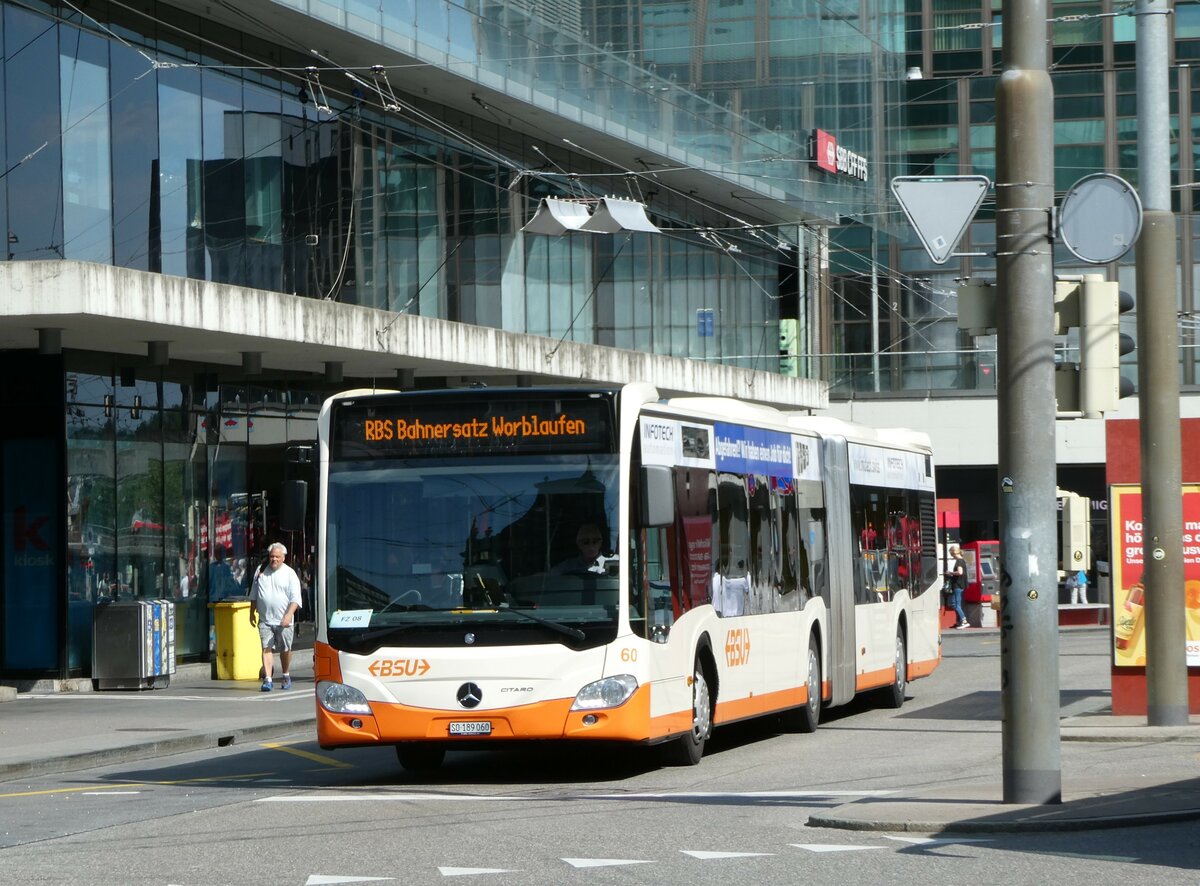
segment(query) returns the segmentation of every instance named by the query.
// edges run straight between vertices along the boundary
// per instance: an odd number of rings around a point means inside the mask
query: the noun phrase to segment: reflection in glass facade
[[[288,561],[302,577],[310,575],[312,531],[281,532],[278,523],[279,491],[288,476],[287,446],[313,442],[317,412],[324,393],[285,385],[260,388],[214,384],[204,372],[183,382],[175,373],[155,372],[153,378],[130,378],[107,359],[68,357],[65,380],[67,517],[68,669],[77,673],[91,670],[92,609],[103,599],[172,599],[176,606],[177,652],[183,660],[207,657],[212,639],[209,603],[246,593],[267,539],[282,539],[289,549]]]
[[[864,276],[855,262],[859,243],[831,256],[835,291],[852,290],[842,316],[834,317],[834,358],[841,370],[830,373],[831,395],[852,397],[864,391],[987,390],[995,387],[995,337],[973,341],[955,327],[957,279],[972,276],[995,279],[994,201],[987,200],[957,250],[972,255],[935,267],[913,236],[901,230],[898,242],[880,242],[875,253],[878,266],[893,269],[889,279],[880,279],[879,372],[873,371],[869,313],[853,289]],[[999,5],[978,0],[913,0],[907,4],[907,67],[920,67],[925,77],[905,84],[906,131],[900,175],[983,174],[995,181],[997,140],[994,102],[1002,55]],[[1113,172],[1137,187],[1138,174],[1134,7],[1114,7],[1107,13],[1097,3],[1052,2],[1050,78],[1054,92],[1056,203],[1074,183],[1094,172]],[[1196,8],[1181,3],[1172,9],[1170,106],[1175,117],[1171,148],[1174,209],[1177,218],[1181,317],[1191,317],[1200,302],[1200,274],[1196,272],[1200,238],[1193,217],[1200,202],[1196,179],[1200,122],[1200,77],[1193,60],[1200,56]],[[1132,251],[1110,269],[1084,265],[1059,244],[1054,255],[1055,273],[1072,275],[1106,270],[1127,292],[1136,290],[1135,255]],[[1195,325],[1181,319],[1181,382],[1185,387],[1197,385],[1197,343]],[[1136,351],[1126,356],[1122,376],[1136,380]],[[1066,359],[1073,359],[1071,338],[1061,344]],[[1135,334],[1133,315],[1127,315],[1123,332]]]
[[[815,347],[837,304],[863,297],[828,285],[829,230],[880,219],[898,126],[903,17],[898,0],[869,5],[811,0],[645,0],[641,2],[326,0],[220,4],[221,9],[272,7],[296,38],[248,24],[222,25],[196,2],[0,2],[0,164],[0,201],[10,260],[79,260],[583,342],[772,372],[780,370],[779,320],[794,320],[801,342]],[[96,351],[57,355],[41,451],[62,488],[7,486],[56,515],[58,554],[41,564],[43,624],[36,650],[5,632],[4,670],[87,675],[91,666],[92,613],[100,599],[169,598],[177,605],[177,649],[182,659],[205,659],[211,644],[209,603],[244,587],[266,539],[278,537],[278,491],[288,476],[286,447],[313,439],[316,407],[323,395],[275,378],[260,386],[217,384],[211,367],[126,367],[97,341]],[[595,199],[614,194],[642,201],[661,233],[526,235],[520,231],[545,196]],[[289,48],[312,35],[367,38],[392,65],[353,67]],[[821,129],[870,163],[866,179],[818,170],[808,154],[813,129]],[[0,430],[0,471],[13,471],[32,444],[11,428]],[[7,575],[0,589],[0,631],[14,626],[17,579]],[[311,532],[288,536],[289,561],[306,576]],[[790,361],[809,377],[831,369],[806,352]],[[449,91],[473,90],[471,114],[456,108]],[[433,85],[427,95],[410,75],[415,64]],[[7,515],[29,506],[5,500]]]
[[[821,286],[813,276],[825,234],[808,224],[874,217],[882,194],[895,89],[897,12],[804,2],[744,0],[712,6],[685,2],[599,5],[575,2],[486,4],[314,2],[281,4],[511,97],[671,163],[642,159],[637,177],[581,135],[579,144],[522,136],[482,100],[474,118],[416,101],[401,91],[403,67],[351,70],[297,56],[161,4],[147,4],[148,16],[101,3],[83,19],[64,6],[57,17],[16,4],[3,3],[5,176],[1,183],[11,259],[73,258],[525,332],[777,372],[779,317],[799,318],[808,330]],[[545,195],[596,198],[613,192],[643,201],[662,234],[526,236],[520,230]],[[818,171],[807,156],[813,127],[837,134],[840,144],[869,158],[875,174],[866,180]],[[699,195],[679,173],[702,174],[732,201],[733,211]],[[274,65],[247,63],[250,46]],[[697,16],[708,43],[695,46]],[[712,312],[713,325],[698,324],[699,312]]]

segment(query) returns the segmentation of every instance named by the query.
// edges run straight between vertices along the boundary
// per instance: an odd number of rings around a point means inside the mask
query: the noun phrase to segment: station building
[[[506,0],[6,0],[0,2],[1,206],[8,250],[0,266],[0,364],[7,371],[0,439],[0,680],[89,677],[95,608],[102,599],[173,598],[180,661],[209,659],[213,565],[225,559],[243,587],[268,542],[282,539],[302,576],[311,573],[313,532],[279,530],[279,490],[291,471],[288,448],[312,442],[320,402],[335,389],[650,382],[664,391],[722,395],[930,431],[942,462],[941,495],[958,498],[977,538],[995,529],[995,369],[987,341],[968,341],[955,329],[955,278],[995,267],[987,257],[929,264],[888,192],[892,175],[990,172],[995,142],[991,101],[1000,59],[991,5],[787,0]],[[1055,41],[1063,183],[1102,168],[1132,177],[1132,39],[1104,5],[1090,4],[1085,40]],[[1060,485],[1102,498],[1103,423],[1059,422]],[[1194,301],[1192,222],[1182,216],[1182,310]],[[986,253],[992,229],[986,205],[961,248]],[[550,199],[594,219],[585,230],[565,229]],[[1183,6],[1175,22],[1179,59],[1196,47]],[[1178,68],[1179,120],[1190,120],[1192,77]],[[1180,125],[1180,156],[1192,156],[1192,126]],[[1106,270],[1126,284],[1134,269],[1122,263]]]

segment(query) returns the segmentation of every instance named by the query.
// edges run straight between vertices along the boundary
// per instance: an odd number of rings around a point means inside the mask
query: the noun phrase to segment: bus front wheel
[[[436,745],[421,743],[407,743],[396,745],[396,754],[401,767],[409,771],[429,771],[438,769],[443,763],[445,755],[445,749]]]
[[[692,727],[687,733],[668,744],[668,760],[675,765],[697,765],[703,756],[705,745],[712,731],[712,701],[709,686],[699,659],[694,664],[693,686]]]

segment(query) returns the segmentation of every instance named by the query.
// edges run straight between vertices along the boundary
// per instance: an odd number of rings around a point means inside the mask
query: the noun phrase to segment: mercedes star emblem
[[[465,683],[457,690],[457,701],[465,708],[474,708],[480,704],[482,699],[482,691],[475,683]]]

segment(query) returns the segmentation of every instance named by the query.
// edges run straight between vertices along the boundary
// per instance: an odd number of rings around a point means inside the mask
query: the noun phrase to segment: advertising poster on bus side
[[[1114,659],[1115,666],[1146,666],[1143,572],[1144,553],[1142,489],[1140,485],[1115,486],[1111,487],[1112,566]],[[1187,666],[1200,667],[1200,485],[1183,485],[1183,526],[1182,543],[1185,589]]]

